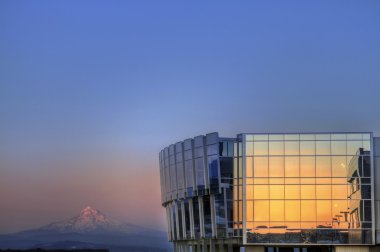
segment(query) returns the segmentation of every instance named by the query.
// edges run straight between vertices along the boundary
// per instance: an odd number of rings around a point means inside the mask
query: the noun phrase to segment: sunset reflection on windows
[[[319,243],[329,239],[337,243],[358,243],[363,232],[371,232],[371,229],[365,230],[364,226],[369,227],[373,224],[364,218],[364,205],[369,205],[370,201],[369,179],[370,163],[370,142],[369,134],[345,134],[291,134],[249,135],[246,145],[252,146],[242,155],[245,159],[247,176],[254,176],[245,187],[246,197],[246,227],[247,243]],[[367,217],[370,211],[367,207]]]

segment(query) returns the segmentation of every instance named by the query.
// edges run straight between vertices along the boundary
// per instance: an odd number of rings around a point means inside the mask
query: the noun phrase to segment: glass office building
[[[239,134],[234,138],[221,138],[217,132],[176,143],[162,150],[159,155],[160,167],[162,205],[166,208],[169,240],[173,242],[176,251],[264,251],[270,252],[289,251],[379,251],[380,235],[379,197],[380,191],[380,138],[373,137],[371,133],[361,132],[357,133]]]

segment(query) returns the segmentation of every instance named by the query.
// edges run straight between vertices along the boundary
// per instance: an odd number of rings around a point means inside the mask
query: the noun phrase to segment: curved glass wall
[[[212,133],[205,136],[198,136],[192,139],[188,139],[169,146],[161,151],[159,155],[160,167],[161,196],[163,205],[167,210],[168,238],[172,241],[198,239],[202,238],[205,239],[226,238],[232,236],[233,232],[232,221],[233,206],[232,191],[233,161],[232,163],[233,145],[234,139],[220,139],[217,133]]]

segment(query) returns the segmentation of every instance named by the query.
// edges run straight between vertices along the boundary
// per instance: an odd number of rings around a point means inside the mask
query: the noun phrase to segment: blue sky
[[[158,151],[163,147],[179,140],[218,130],[222,136],[233,136],[241,132],[348,131],[371,131],[380,136],[380,14],[380,3],[376,1],[194,1],[187,2],[171,1],[0,1],[0,157],[5,164],[0,170],[1,195],[7,206],[1,206],[0,232],[12,231],[34,226],[75,213],[83,206],[91,204],[124,219],[134,219],[142,224],[163,227],[162,212],[157,194],[158,186]],[[143,174],[151,177],[152,186],[146,197],[152,200],[151,206],[131,195],[132,188],[115,178],[138,177]],[[153,218],[147,220],[138,214],[141,208],[151,209]],[[86,185],[72,182],[87,173],[91,175]],[[110,176],[105,183],[99,177],[106,170]],[[99,183],[120,185],[111,188],[106,186],[99,188]],[[54,207],[60,199],[66,202],[59,207]],[[48,190],[58,193],[40,194]],[[24,196],[32,200],[23,203]],[[77,191],[76,197],[67,196]],[[52,202],[48,208],[43,202]],[[102,164],[95,169],[93,163]],[[56,180],[64,181],[57,186]]]

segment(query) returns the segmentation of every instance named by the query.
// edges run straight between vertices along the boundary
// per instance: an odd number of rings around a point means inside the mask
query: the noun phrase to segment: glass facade
[[[372,220],[371,169],[371,134],[244,134],[242,138],[243,151],[241,157],[237,156],[238,162],[243,164],[243,176],[239,176],[237,188],[243,187],[242,201],[245,214],[239,220],[244,222],[243,233],[246,244],[282,244],[286,243],[297,244],[372,244],[373,224]]]
[[[217,132],[182,141],[164,148],[159,154],[161,193],[162,204],[166,209],[169,241],[193,244],[216,241],[229,242],[228,248],[235,246],[265,246],[268,250],[281,245],[302,248],[312,245],[366,245],[375,244],[375,190],[374,177],[376,176],[374,160],[373,139],[371,133],[318,133],[296,134],[240,134],[235,138],[220,138]]]
[[[233,175],[233,146],[235,139],[227,139],[219,138],[218,133],[212,133],[205,136],[198,136],[192,139],[187,139],[163,149],[159,154],[161,182],[161,192],[162,204],[166,208],[167,214],[168,237],[170,241],[179,241],[181,240],[227,238],[233,236],[233,223],[232,219],[233,207],[233,195],[232,191]]]

